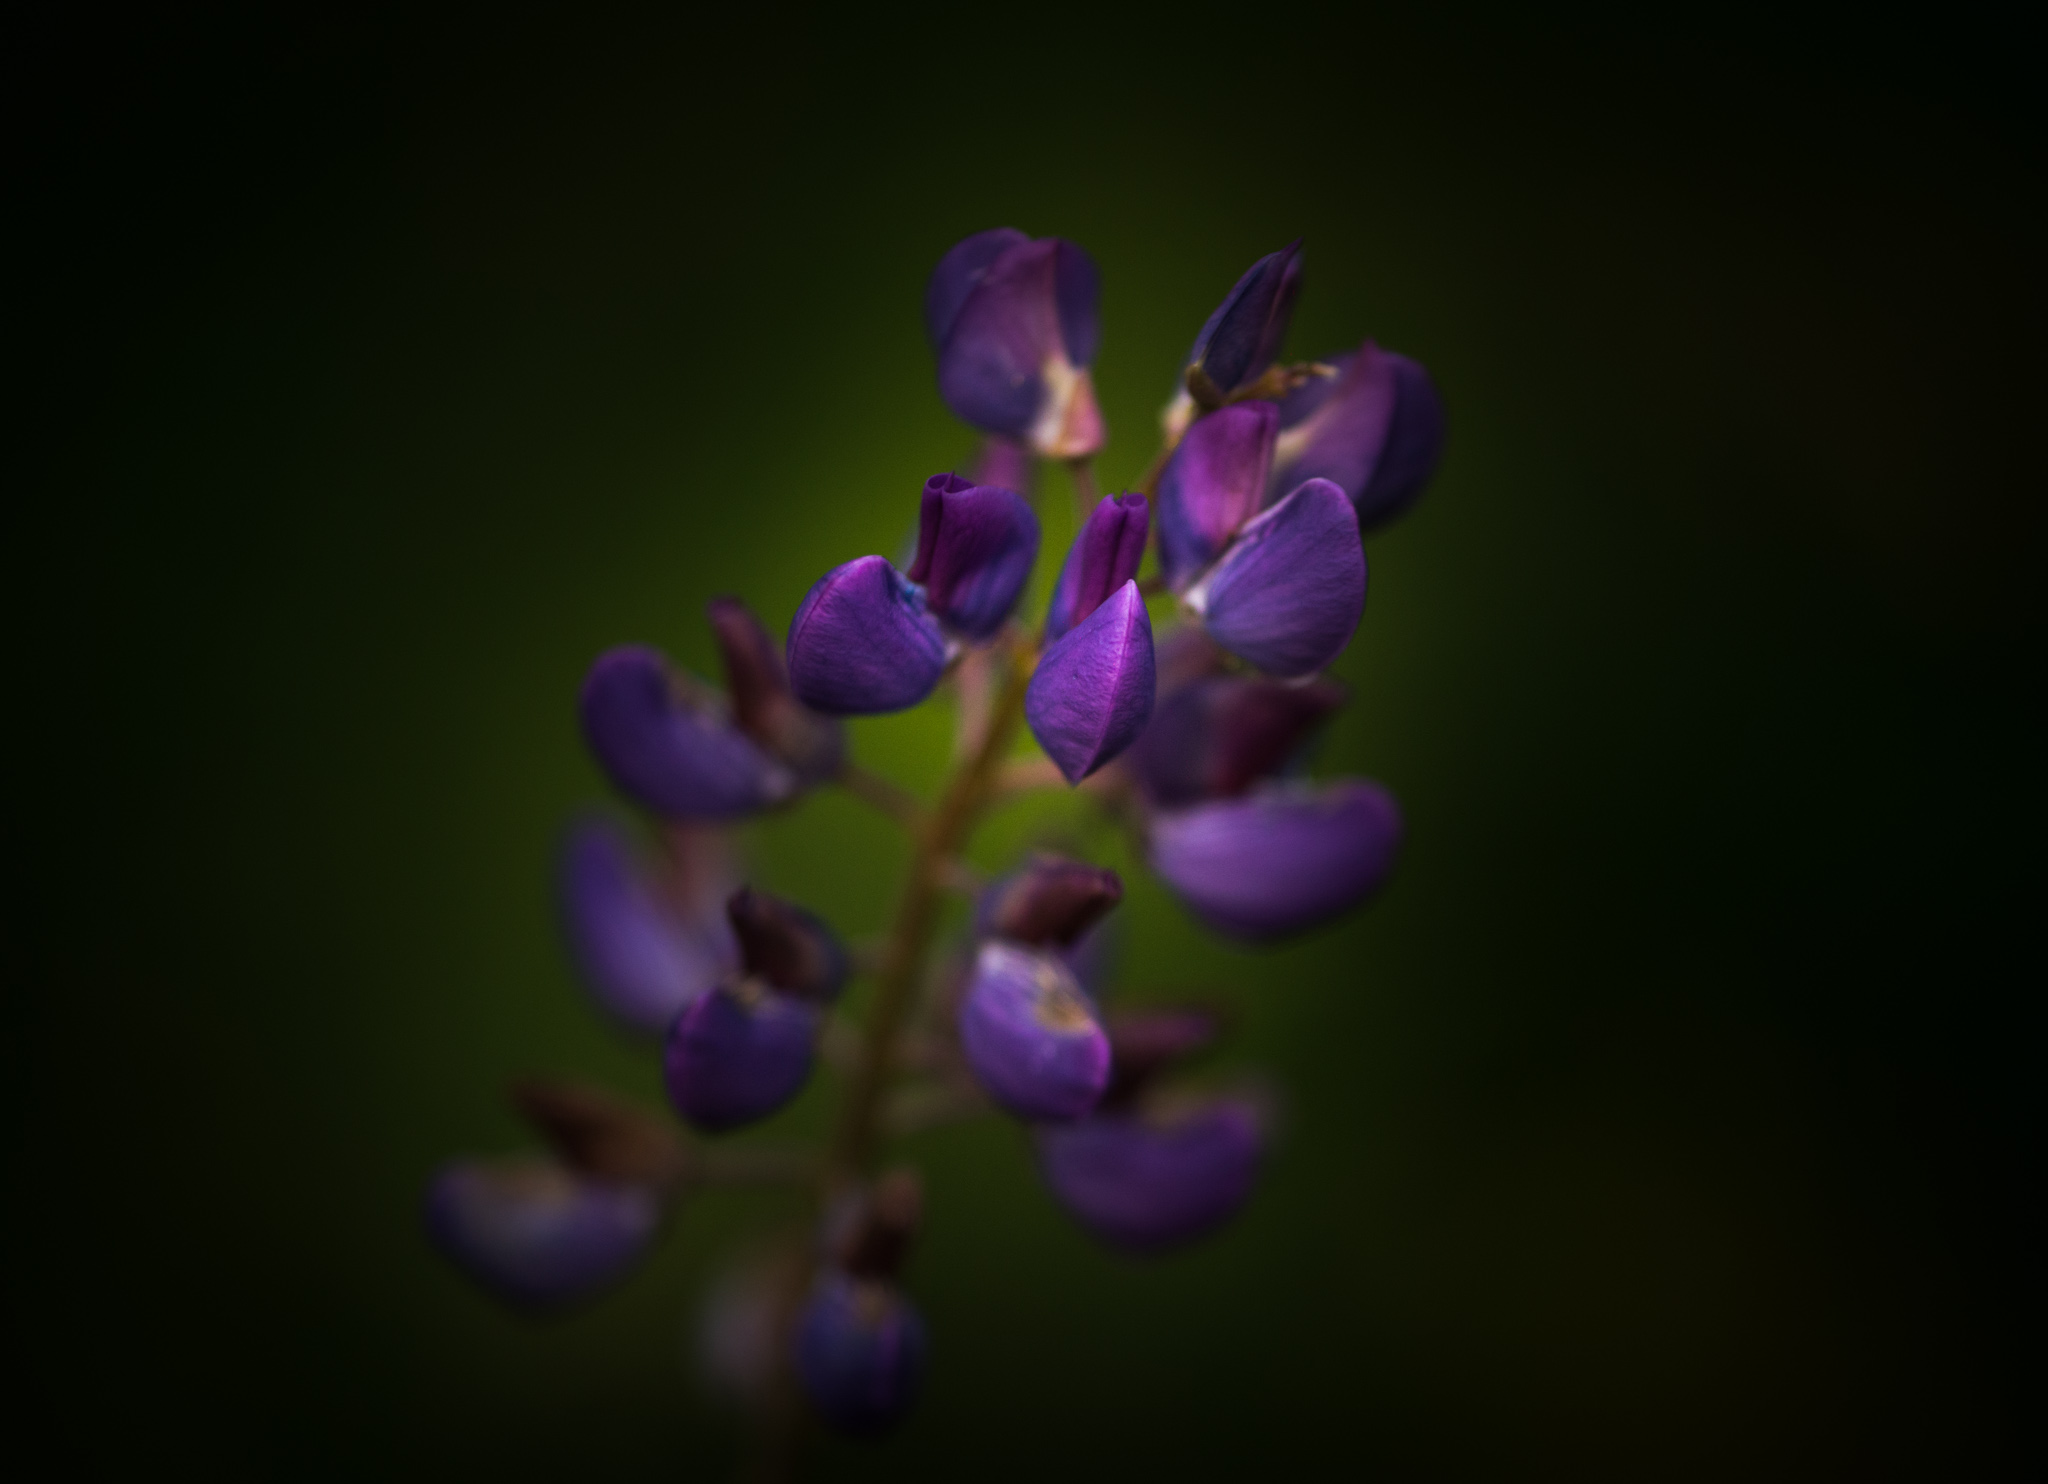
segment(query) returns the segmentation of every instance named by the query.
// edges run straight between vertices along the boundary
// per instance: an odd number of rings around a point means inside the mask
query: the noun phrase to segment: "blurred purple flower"
[[[996,1103],[1018,1117],[1033,1120],[1063,1120],[1078,1117],[1092,1109],[1107,1084],[1110,1057],[1108,1040],[1088,1000],[1066,964],[1052,954],[991,940],[981,946],[958,1018],[961,1045],[978,1082]]]
[[[727,913],[746,973],[778,990],[818,1004],[831,1003],[841,992],[851,972],[850,960],[837,935],[819,918],[796,904],[744,887],[729,898]]]
[[[806,1395],[823,1418],[841,1432],[862,1437],[884,1431],[907,1412],[922,1382],[927,1346],[925,1327],[916,1310],[893,1284],[830,1271],[822,1275],[796,1318],[795,1367]]]
[[[1280,413],[1273,402],[1256,400],[1228,406],[1195,423],[1181,440],[1159,477],[1161,571],[1172,588],[1181,592],[1222,553],[1234,534],[1255,516],[1267,498],[1268,475]]]
[[[1123,899],[1123,885],[1115,871],[1044,852],[1034,854],[1023,867],[988,887],[977,907],[977,934],[1031,946],[1071,947]]]
[[[720,1132],[759,1120],[780,1109],[802,1089],[811,1069],[820,1012],[814,1004],[749,980],[721,986],[693,1001],[677,1019],[664,1049],[663,1082],[672,1106],[689,1124],[705,1132]]]
[[[1382,350],[1369,340],[1358,351],[1332,359],[1338,377],[1313,379],[1282,400],[1269,494],[1270,498],[1311,478],[1325,478],[1339,485],[1353,502],[1363,530],[1377,529],[1404,512],[1419,496],[1434,471],[1442,451],[1445,424],[1441,400],[1425,368],[1409,358]]]
[[[1265,671],[1284,678],[1310,675],[1335,659],[1349,641],[1363,613],[1367,582],[1365,558],[1354,512],[1339,487],[1326,480],[1311,480],[1245,526],[1217,564],[1183,598],[1216,642]]]
[[[936,621],[927,613],[924,590],[906,580],[885,558],[870,555],[842,565],[819,580],[806,596],[791,623],[787,648],[788,669],[796,695],[806,706],[830,715],[873,714],[903,710],[923,700],[936,685],[946,665],[947,643]]]
[[[1036,558],[1040,541],[1039,521],[1024,498],[1012,489],[974,484],[956,474],[935,475],[923,486],[917,554],[907,576],[925,587],[928,609],[940,622],[969,640],[986,641],[1000,629],[1018,600]]]
[[[1260,1163],[1261,1141],[1256,1110],[1240,1100],[1218,1098],[1165,1120],[1126,1111],[1100,1113],[1069,1125],[1044,1127],[1035,1131],[1042,1173],[1056,1200],[1091,1234],[1114,1247],[1147,1254],[1191,1242],[1211,1233],[1239,1210],[1250,1195]]]
[[[813,713],[799,702],[791,689],[780,648],[757,617],[738,598],[716,598],[707,606],[712,627],[722,657],[736,724],[742,731],[797,772],[804,783],[816,783],[837,773],[844,759],[845,733],[839,721]]]
[[[586,678],[579,703],[586,744],[616,787],[634,802],[665,818],[729,820],[778,804],[795,794],[799,782],[792,770],[735,727],[716,696],[703,685],[673,671],[659,651],[643,646],[624,646],[600,655]]]
[[[454,1263],[502,1301],[531,1310],[550,1310],[594,1294],[624,1275],[645,1252],[660,1222],[661,1204],[655,1192],[639,1186],[601,1182],[574,1173],[551,1160],[530,1158],[493,1161],[455,1160],[438,1171],[428,1185],[424,1211],[427,1230],[435,1245]]]
[[[1310,732],[1334,712],[1343,699],[1343,688],[1331,682],[1289,683],[1253,677],[1213,675],[1195,681],[1162,698],[1147,729],[1126,756],[1126,763],[1152,805],[1166,807],[1238,795],[1285,766]]]

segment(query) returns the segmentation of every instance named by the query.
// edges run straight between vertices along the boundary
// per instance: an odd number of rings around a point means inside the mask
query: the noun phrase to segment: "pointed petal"
[[[721,922],[688,922],[661,899],[641,873],[626,838],[611,824],[591,819],[573,828],[563,842],[556,877],[557,894],[564,934],[584,984],[602,1009],[628,1028],[649,1033],[664,1033],[684,1007],[737,965],[736,946]]]
[[[1368,780],[1346,780],[1308,790],[1276,789],[1156,814],[1151,822],[1150,859],[1155,871],[1198,917],[1229,936],[1255,940],[1276,937],[1318,925],[1368,898],[1381,887],[1394,865],[1403,831],[1399,808],[1387,790]]]
[[[908,576],[925,587],[929,610],[945,625],[972,641],[993,637],[1010,615],[1035,562],[1040,540],[1039,522],[1027,502],[1014,490],[993,486],[976,486],[956,474],[940,474],[927,481],[922,495],[918,554]]]
[[[1092,1109],[1108,1083],[1110,1057],[1107,1037],[1070,971],[1057,956],[993,941],[982,944],[957,1023],[963,1049],[977,1080],[995,1102],[1018,1117],[1037,1121],[1077,1118]]]
[[[871,714],[903,710],[923,700],[936,685],[946,662],[944,635],[925,609],[923,591],[905,580],[883,557],[869,555],[832,570],[811,589],[792,620],[787,648],[788,667],[795,695],[814,710],[830,715]]]
[[[1192,425],[1162,472],[1158,485],[1161,565],[1166,579],[1177,592],[1185,589],[1224,549],[1234,534],[1258,512],[1265,497],[1278,420],[1275,403],[1253,400],[1225,407]]]
[[[765,1118],[795,1097],[809,1077],[819,1014],[809,1003],[771,991],[747,991],[721,987],[697,999],[678,1017],[664,1051],[663,1076],[670,1102],[687,1123],[705,1132],[720,1132]]]
[[[673,818],[732,819],[787,799],[797,788],[793,773],[680,685],[659,652],[643,646],[626,646],[601,655],[586,678],[579,704],[586,743],[615,786],[633,801],[657,813]]]
[[[1149,504],[1142,494],[1127,492],[1115,497],[1104,497],[1092,511],[1068,553],[1056,585],[1046,621],[1046,640],[1057,640],[1093,612],[1111,594],[1136,575],[1143,558],[1150,518]]]
[[[1258,260],[1241,278],[1203,326],[1189,354],[1188,368],[1201,371],[1218,392],[1226,394],[1257,377],[1272,363],[1284,341],[1292,309],[1300,288],[1301,244],[1300,239]]]
[[[1045,653],[1032,677],[1026,694],[1026,718],[1033,733],[1068,781],[1076,783],[1121,753],[1142,731],[1150,715],[1154,696],[1154,668],[1150,620],[1134,581],[1126,584]]]
[[[1037,1132],[1042,1173],[1055,1198],[1084,1228],[1109,1245],[1133,1252],[1151,1252],[1182,1245],[1208,1235],[1235,1214],[1250,1196],[1260,1163],[1261,1139],[1254,1110],[1234,1100],[1217,1100],[1179,1122],[1161,1128],[1129,1115],[1103,1115]]]
[[[444,1166],[428,1184],[424,1211],[428,1234],[442,1253],[498,1298],[521,1308],[548,1310],[591,1295],[622,1277],[646,1251],[659,1223],[660,1203],[650,1190],[637,1186],[600,1183],[579,1177],[550,1160],[458,1161]]]
[[[1214,640],[1267,673],[1283,677],[1309,675],[1333,661],[1348,643],[1363,613],[1367,583],[1366,563],[1354,511],[1338,486],[1326,480],[1311,480],[1249,524],[1219,562],[1186,597]]]

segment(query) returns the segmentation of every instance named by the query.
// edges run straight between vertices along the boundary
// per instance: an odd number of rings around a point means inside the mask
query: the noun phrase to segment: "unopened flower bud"
[[[794,769],[805,782],[816,782],[836,774],[845,756],[844,729],[836,720],[813,713],[798,701],[790,686],[781,651],[759,619],[739,599],[727,597],[712,600],[707,609],[723,662],[736,725],[764,748]]]
[[[779,990],[816,1003],[827,1003],[839,996],[850,973],[849,957],[837,936],[820,918],[790,902],[745,887],[731,897],[727,909],[746,973]]]
[[[927,612],[923,590],[905,579],[885,558],[870,555],[837,567],[811,588],[792,621],[787,646],[788,669],[796,696],[812,709],[831,715],[875,714],[903,710],[925,699],[936,685],[946,664],[946,641],[936,622]]]
[[[1444,417],[1441,400],[1425,368],[1409,358],[1382,350],[1369,340],[1359,351],[1333,359],[1337,377],[1312,379],[1283,399],[1271,479],[1272,498],[1310,478],[1325,478],[1341,486],[1356,508],[1362,529],[1369,531],[1388,523],[1414,503],[1432,475],[1443,449]]]
[[[623,1276],[645,1253],[660,1222],[660,1200],[648,1187],[589,1179],[546,1159],[454,1162],[445,1166],[430,1180],[425,1199],[425,1219],[430,1238],[450,1260],[500,1300],[525,1309],[553,1309],[593,1295]]]
[[[1189,1243],[1211,1233],[1244,1205],[1256,1180],[1262,1142],[1255,1109],[1235,1099],[1218,1099],[1164,1120],[1130,1113],[1104,1113],[1069,1125],[1040,1128],[1037,1139],[1042,1173],[1056,1200],[1089,1232],[1107,1244],[1132,1252],[1149,1253]]]
[[[1161,699],[1149,726],[1127,756],[1127,764],[1154,806],[1169,807],[1240,794],[1279,769],[1300,749],[1306,737],[1342,704],[1343,688],[1331,682],[1290,683],[1249,677],[1212,675]]]
[[[1272,401],[1252,400],[1226,407],[1197,422],[1181,441],[1161,473],[1158,486],[1161,570],[1175,592],[1186,589],[1222,552],[1234,534],[1255,516],[1267,499],[1268,475],[1280,413]]]
[[[1216,642],[1269,674],[1283,677],[1308,676],[1334,660],[1348,643],[1363,613],[1367,584],[1366,562],[1354,512],[1339,487],[1325,480],[1311,480],[1246,525],[1221,559],[1184,598]]]
[[[914,1171],[901,1168],[881,1177],[863,1196],[857,1209],[834,1245],[833,1262],[843,1272],[855,1278],[888,1281],[898,1276],[923,1218],[923,1184]]]
[[[1256,941],[1303,930],[1332,918],[1376,892],[1392,869],[1403,833],[1399,808],[1387,790],[1369,780],[1351,779],[1307,789],[1268,788],[1237,799],[1217,800],[1154,815],[1150,831],[1150,860],[1156,872],[1194,913],[1215,929],[1232,936]]]
[[[1093,1108],[1108,1083],[1109,1043],[1093,1009],[1066,965],[1054,955],[994,941],[982,944],[958,1019],[962,1048],[979,1083],[995,1102],[1021,1119],[1062,1120],[1079,1117]]]
[[[1045,638],[1055,642],[1097,609],[1111,595],[1136,576],[1142,561],[1149,527],[1149,505],[1143,494],[1127,493],[1102,499],[1091,513],[1069,551],[1056,584],[1046,621]]]
[[[954,631],[972,641],[985,641],[999,630],[1014,607],[1034,564],[1040,541],[1040,524],[1027,502],[1014,489],[976,485],[956,474],[939,474],[926,481],[922,497],[918,550],[908,578],[924,586],[930,613]]]
[[[586,678],[579,704],[586,743],[615,786],[634,802],[670,818],[722,820],[737,818],[783,801],[794,793],[798,783],[792,771],[732,725],[710,696],[671,670],[660,652],[643,646],[626,646],[600,656]]]
[[[678,1018],[665,1046],[662,1077],[669,1100],[686,1122],[705,1132],[720,1132],[762,1119],[794,1099],[808,1078],[812,1065],[819,1012],[811,1003],[766,989],[751,979],[735,986],[722,986],[698,998]]]
[[[1092,454],[1103,442],[1102,420],[1087,370],[1096,349],[1099,282],[1092,259],[1074,244],[1055,238],[1033,240],[1012,229],[996,229],[964,239],[942,258],[926,288],[926,328],[937,355],[940,394],[957,416],[982,431],[1019,440],[1042,457],[1073,458]]]
[[[863,1437],[884,1431],[906,1414],[922,1382],[927,1345],[925,1327],[915,1309],[894,1285],[831,1271],[822,1274],[797,1318],[794,1365],[806,1396],[823,1419],[842,1433]]]
[[[983,935],[1031,946],[1069,947],[1123,899],[1123,883],[1114,871],[1042,852],[1013,874],[994,884],[984,898],[979,926]]]
[[[1240,279],[1202,327],[1190,351],[1184,376],[1187,387],[1199,403],[1213,407],[1241,386],[1257,378],[1274,360],[1284,342],[1292,310],[1301,286],[1301,240],[1259,259]]]
[[[1135,582],[1129,581],[1045,652],[1027,686],[1025,716],[1033,734],[1070,783],[1076,783],[1116,757],[1139,736],[1151,714],[1155,687],[1151,623]]]

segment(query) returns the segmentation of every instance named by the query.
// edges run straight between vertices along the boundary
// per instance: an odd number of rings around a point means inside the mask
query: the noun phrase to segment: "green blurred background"
[[[924,274],[959,235],[1001,223],[1081,241],[1102,267],[1108,483],[1141,471],[1179,354],[1245,264],[1305,234],[1310,274],[1290,349],[1314,356],[1372,336],[1429,364],[1449,404],[1449,457],[1419,510],[1370,545],[1374,587],[1321,769],[1379,776],[1404,801],[1412,842],[1386,899],[1342,925],[1262,956],[1217,947],[1147,883],[1125,908],[1124,994],[1215,987],[1242,1010],[1230,1055],[1285,1090],[1285,1135],[1254,1207],[1218,1241],[1152,1266],[1105,1256],[1049,1207],[1014,1129],[986,1124],[911,1140],[933,1207],[909,1280],[936,1336],[928,1394],[898,1436],[813,1454],[824,1477],[1932,1478],[2000,1475],[2039,1451],[2040,1134],[2043,223],[2037,82],[2016,39],[1968,18],[1866,15],[1852,32],[1771,13],[1220,10],[818,15],[769,3],[719,22],[567,19],[541,11],[69,14],[8,45],[16,433],[7,532],[6,1305],[25,1423],[89,1472],[201,1468],[215,1477],[720,1478],[738,1435],[692,1380],[688,1332],[700,1282],[772,1206],[707,1197],[646,1272],[583,1314],[537,1326],[495,1310],[425,1248],[416,1193],[439,1158],[520,1144],[504,1083],[546,1069],[654,1096],[653,1067],[584,1010],[558,950],[544,882],[559,822],[604,792],[573,731],[574,687],[599,648],[638,639],[710,668],[703,601],[738,590],[778,624],[830,564],[902,542],[921,480],[971,450],[936,398],[918,314]],[[757,832],[758,876],[862,934],[882,923],[902,848],[857,805],[825,797]],[[857,755],[908,780],[943,751],[940,717],[861,724]],[[998,821],[985,865],[1044,821],[1026,810]]]

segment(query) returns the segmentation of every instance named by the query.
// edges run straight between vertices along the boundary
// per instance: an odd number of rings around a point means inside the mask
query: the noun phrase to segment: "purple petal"
[[[561,918],[571,954],[590,993],[604,1010],[631,1029],[652,1033],[664,1032],[685,1006],[737,966],[736,945],[720,916],[691,921],[663,900],[638,870],[631,847],[616,827],[593,819],[573,828],[562,843],[556,879]]]
[[[1125,1114],[1100,1115],[1066,1126],[1040,1129],[1037,1137],[1042,1173],[1057,1201],[1089,1232],[1109,1245],[1133,1252],[1151,1252],[1188,1243],[1211,1233],[1237,1212],[1249,1197],[1257,1175],[1262,1144],[1257,1120],[1251,1108],[1234,1101],[1217,1101],[1164,1128]]]
[[[808,593],[792,621],[787,648],[788,667],[795,693],[807,706],[827,714],[871,714],[903,710],[923,700],[936,685],[946,663],[946,642],[936,622],[927,614],[922,590],[908,582],[883,557],[868,555],[828,572]]]
[[[1188,356],[1189,367],[1201,369],[1219,392],[1226,394],[1261,374],[1274,359],[1282,345],[1300,283],[1300,238],[1286,247],[1260,259],[1241,278],[1203,326]]]
[[[430,1181],[425,1198],[425,1221],[431,1240],[448,1258],[501,1300],[527,1309],[549,1309],[592,1295],[624,1275],[646,1251],[659,1224],[660,1204],[654,1193],[642,1187],[600,1183],[579,1177],[549,1160],[457,1161],[443,1167]]]
[[[837,721],[816,715],[800,705],[790,687],[781,651],[759,619],[738,598],[720,597],[708,604],[709,619],[722,657],[736,725],[768,751],[792,767],[805,782],[816,782],[836,774],[844,760],[844,729]]]
[[[1403,833],[1399,808],[1387,790],[1368,780],[1344,780],[1312,790],[1276,789],[1156,814],[1151,822],[1150,859],[1155,871],[1192,911],[1220,932],[1246,939],[1270,938],[1316,926],[1375,894],[1393,867]]]
[[[993,264],[1007,250],[1030,242],[1027,234],[1007,227],[980,232],[960,241],[942,257],[929,279],[924,302],[927,333],[934,350],[942,345],[962,306]]]
[[[1161,564],[1164,577],[1177,592],[1184,589],[1221,553],[1234,534],[1257,513],[1264,501],[1278,420],[1276,404],[1256,399],[1226,407],[1196,422],[1182,439],[1162,473],[1158,484]]]
[[[1125,583],[1135,577],[1143,557],[1149,525],[1149,505],[1143,495],[1130,492],[1102,499],[1091,513],[1065,559],[1048,612],[1045,635],[1048,641],[1062,637]]]
[[[1031,678],[1026,695],[1026,719],[1039,742],[1070,782],[1076,783],[1119,755],[1142,731],[1150,715],[1154,697],[1154,667],[1150,621],[1135,582],[1129,582],[1045,652]]]
[[[1055,281],[1058,321],[1067,358],[1077,369],[1091,366],[1099,344],[1099,274],[1091,255],[1075,244],[1056,237]]]
[[[1158,807],[1242,794],[1255,783],[1279,770],[1300,748],[1305,738],[1343,701],[1343,688],[1327,682],[1301,684],[1234,676],[1210,676],[1162,698],[1147,728],[1126,758],[1146,796]]]
[[[1185,598],[1190,609],[1200,615],[1212,639],[1269,674],[1286,677],[1311,674],[1333,661],[1348,643],[1363,613],[1367,583],[1366,561],[1354,511],[1337,484],[1312,479],[1249,524],[1219,562]]]
[[[796,1319],[795,1368],[807,1397],[822,1417],[839,1432],[865,1437],[884,1431],[901,1418],[916,1397],[923,1377],[927,1347],[925,1327],[917,1312],[893,1285],[859,1280],[831,1272],[822,1276]]]
[[[721,987],[695,1000],[676,1021],[664,1051],[663,1076],[670,1102],[686,1121],[704,1132],[718,1132],[756,1121],[778,1110],[800,1091],[810,1073],[819,1012],[809,1003],[750,984],[737,989]]]
[[[988,265],[960,303],[938,345],[938,380],[942,397],[957,416],[985,432],[1021,439],[1042,456],[1069,458],[1091,453],[1103,442],[1101,419],[1085,364],[1070,355],[1069,342],[1093,356],[1093,267],[1073,245],[1050,238],[1014,244]]]
[[[1123,885],[1114,871],[1048,853],[1038,853],[1020,869],[990,886],[978,904],[976,933],[1032,946],[1072,946],[1123,899]]]
[[[637,803],[661,815],[675,818],[732,819],[789,798],[798,785],[791,771],[730,724],[713,706],[689,693],[656,649],[629,645],[600,655],[585,680],[579,704],[586,743],[615,786]]]
[[[777,989],[816,1003],[828,1003],[838,996],[850,974],[850,959],[836,934],[819,917],[792,903],[745,887],[731,896],[726,908],[746,972]]]
[[[946,625],[971,640],[986,640],[999,630],[1014,607],[1032,568],[1040,541],[1039,521],[1023,497],[1011,489],[976,485],[950,472],[927,480],[922,496],[918,553],[908,575],[911,581],[925,586],[929,610]]]
[[[1357,353],[1336,358],[1337,378],[1313,380],[1285,399],[1269,490],[1272,495],[1312,478],[1326,478],[1342,487],[1358,510],[1362,529],[1382,526],[1410,506],[1426,486],[1441,453],[1444,426],[1441,402],[1424,368],[1409,358],[1382,351],[1370,340]]]
[[[963,1051],[979,1083],[996,1103],[1019,1117],[1036,1121],[1078,1118],[1093,1108],[1107,1084],[1110,1064],[1109,1041],[1068,967],[1054,955],[992,941],[982,945],[958,1018]]]

